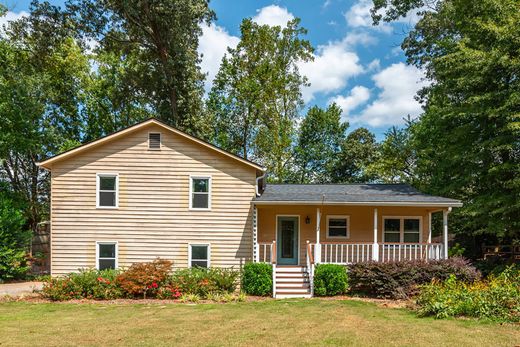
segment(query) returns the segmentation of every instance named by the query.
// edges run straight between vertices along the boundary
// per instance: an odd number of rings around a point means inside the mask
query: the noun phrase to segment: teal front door
[[[277,220],[277,263],[281,265],[298,265],[298,217],[287,217],[279,216]]]

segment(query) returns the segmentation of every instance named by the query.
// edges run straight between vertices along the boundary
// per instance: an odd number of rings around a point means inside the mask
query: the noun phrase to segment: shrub
[[[242,279],[242,287],[245,293],[252,295],[264,296],[268,296],[272,295],[273,288],[272,275],[272,267],[270,264],[262,263],[246,263],[243,270]]]
[[[101,300],[114,299],[123,297],[123,292],[116,282],[116,278],[119,273],[117,270],[101,270],[90,269],[88,270],[82,270],[78,273],[72,273],[64,277],[58,278],[50,278],[44,284],[42,291],[43,296],[55,301],[59,301],[75,299],[97,299]]]
[[[463,316],[520,322],[520,270],[512,266],[497,276],[492,275],[486,280],[479,280],[472,283],[466,283],[457,279],[454,274],[444,281],[434,280],[430,284],[423,286],[417,300],[419,307],[419,314],[423,316],[433,316],[437,318],[445,318],[451,316]]]
[[[143,298],[155,296],[160,286],[165,283],[171,270],[172,262],[158,258],[152,262],[142,263],[135,263],[127,270],[119,275],[116,279],[117,283],[128,296],[133,297],[142,296]]]
[[[175,271],[170,280],[183,294],[195,294],[203,298],[207,297],[209,293],[231,293],[235,291],[237,286],[237,281],[239,276],[239,272],[232,269],[216,268],[205,269],[207,268],[194,267],[194,268],[183,269]]]
[[[26,218],[24,217],[21,209],[15,207],[14,201],[9,198],[6,194],[0,191],[0,283],[5,280],[21,278],[26,274],[29,269],[27,261],[27,253],[32,234],[31,232],[25,229]]]
[[[315,269],[314,280],[314,294],[318,296],[331,296],[345,294],[348,288],[348,278],[346,269],[344,266],[335,264],[318,264]]]
[[[461,281],[470,283],[476,280],[480,277],[480,273],[466,260],[459,257],[443,260],[424,262],[412,262],[408,261],[381,263],[374,262],[360,263],[350,265],[348,271],[350,290],[354,293],[381,298],[404,299],[413,296],[417,294],[419,285],[430,283],[434,278],[442,281],[453,275]]]

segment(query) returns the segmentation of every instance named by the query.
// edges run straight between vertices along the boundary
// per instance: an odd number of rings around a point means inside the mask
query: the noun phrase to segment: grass
[[[0,346],[22,346],[43,343],[47,346],[76,345],[100,346],[105,345],[127,346],[131,345],[150,346],[188,345],[193,346],[239,346],[264,345],[270,346],[309,345],[376,346],[514,346],[520,344],[520,326],[516,325],[458,319],[436,320],[428,318],[417,318],[414,313],[404,309],[384,308],[371,303],[356,301],[313,300],[270,300],[244,303],[187,305],[183,304],[93,304],[8,302],[0,304]]]

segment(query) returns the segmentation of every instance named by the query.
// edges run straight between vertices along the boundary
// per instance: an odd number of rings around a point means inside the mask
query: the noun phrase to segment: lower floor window
[[[420,241],[421,219],[417,217],[385,217],[383,225],[384,229],[384,242],[389,243],[419,243]]]
[[[118,246],[117,242],[96,242],[97,250],[97,258],[96,267],[98,270],[113,269],[117,269],[117,246]]]
[[[209,244],[190,244],[189,247],[189,267],[197,267],[210,268],[210,248]]]

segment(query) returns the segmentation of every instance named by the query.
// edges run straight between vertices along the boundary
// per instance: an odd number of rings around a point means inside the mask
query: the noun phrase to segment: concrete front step
[[[310,292],[309,294],[277,294],[276,297],[278,299],[298,298],[311,298]]]
[[[275,275],[276,281],[276,298],[311,298],[309,277],[306,266],[277,266]]]
[[[277,292],[276,294],[277,296],[281,294],[310,294],[310,290],[307,288],[277,288]]]

